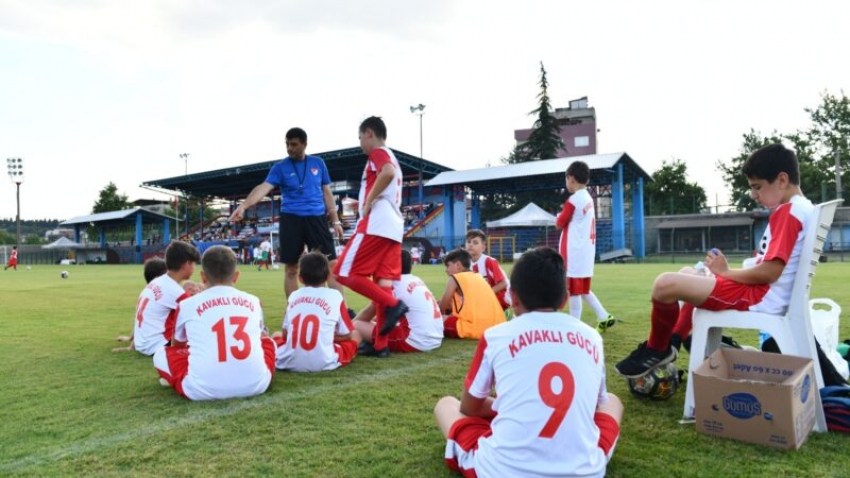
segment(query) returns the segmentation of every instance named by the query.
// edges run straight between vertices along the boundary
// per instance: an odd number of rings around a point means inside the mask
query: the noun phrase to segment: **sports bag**
[[[850,433],[850,386],[842,385],[834,385],[824,387],[820,390],[820,394],[828,429],[830,431]]]

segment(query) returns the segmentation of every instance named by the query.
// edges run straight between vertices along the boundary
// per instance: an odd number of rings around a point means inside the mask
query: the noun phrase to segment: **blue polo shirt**
[[[295,161],[288,157],[274,165],[270,171],[265,181],[280,188],[282,199],[280,212],[301,216],[324,216],[326,212],[322,190],[322,186],[330,183],[330,177],[323,159],[317,156],[307,155],[303,161]]]

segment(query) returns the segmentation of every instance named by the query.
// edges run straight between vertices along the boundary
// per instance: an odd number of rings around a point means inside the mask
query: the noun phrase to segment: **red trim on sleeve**
[[[557,217],[556,222],[557,227],[561,228],[565,228],[570,221],[572,217],[575,210],[575,205],[573,204],[567,199],[564,203],[564,207]]]
[[[345,325],[350,331],[354,331],[354,326],[349,313],[348,312],[346,304],[343,299],[340,305],[340,314]]]
[[[468,391],[475,377],[478,373],[481,364],[483,360],[483,355],[487,345],[486,339],[483,335],[479,340],[477,347],[464,382],[464,390]]]
[[[389,164],[394,167],[389,155],[386,151],[380,148],[375,148],[369,155],[369,161],[374,171],[380,171],[384,164]]]
[[[491,257],[488,257],[485,262],[488,276],[492,279],[493,283],[489,285],[493,286],[500,283],[506,279],[500,266],[497,260]]]
[[[791,203],[782,204],[769,218],[770,240],[767,251],[766,250],[763,260],[768,261],[775,259],[779,259],[787,264],[803,226],[799,219],[791,214]]]

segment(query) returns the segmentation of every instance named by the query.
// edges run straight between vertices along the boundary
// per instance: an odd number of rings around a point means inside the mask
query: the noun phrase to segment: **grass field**
[[[437,352],[378,359],[361,356],[345,369],[319,374],[277,373],[267,394],[251,399],[195,404],[179,397],[169,388],[159,387],[151,359],[134,353],[112,354],[116,335],[130,333],[135,302],[143,283],[140,266],[38,266],[0,275],[0,476],[79,476],[83,475],[186,476],[334,476],[425,477],[451,476],[442,463],[444,442],[433,420],[432,407],[440,396],[461,393],[462,380],[475,346],[474,342],[448,341]],[[593,289],[611,312],[624,321],[604,335],[609,390],[623,397],[626,409],[621,438],[608,469],[610,477],[675,476],[848,476],[850,434],[814,434],[799,452],[786,452],[697,434],[692,425],[679,425],[685,390],[666,402],[644,402],[630,396],[624,381],[613,373],[613,364],[627,354],[648,333],[649,291],[657,273],[675,268],[669,264],[597,265]],[[238,286],[262,298],[267,325],[279,327],[285,304],[282,292],[282,271],[260,272],[245,266]],[[850,337],[850,288],[850,263],[829,263],[819,266],[812,297],[831,297],[844,308],[841,339]],[[421,276],[438,296],[446,280],[441,266],[417,266],[414,273]],[[757,343],[754,332],[732,333],[740,343]],[[360,307],[366,302],[349,292],[349,306]],[[71,271],[68,280],[59,279],[62,268]],[[584,320],[591,323],[591,313],[585,305]],[[677,361],[682,368],[688,363],[686,354]]]

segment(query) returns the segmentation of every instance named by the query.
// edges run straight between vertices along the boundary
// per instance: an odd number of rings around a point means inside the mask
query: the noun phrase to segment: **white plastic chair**
[[[758,329],[769,333],[776,341],[783,354],[795,355],[813,359],[815,377],[818,390],[824,386],[817,354],[809,312],[809,296],[811,283],[822,252],[824,243],[831,226],[837,206],[843,200],[833,200],[816,206],[806,225],[803,247],[789,305],[785,314],[781,316],[757,312],[730,310],[722,311],[694,310],[691,349],[683,421],[694,420],[694,393],[692,372],[720,346],[723,328]],[[816,412],[815,430],[826,433],[827,429],[819,394],[814,392]]]

